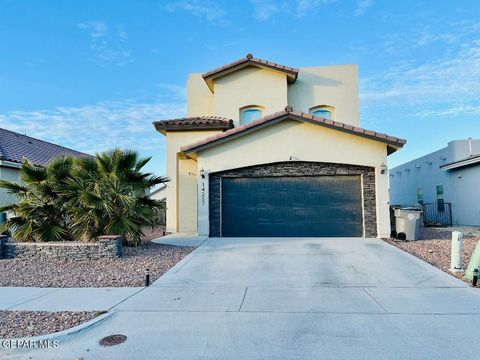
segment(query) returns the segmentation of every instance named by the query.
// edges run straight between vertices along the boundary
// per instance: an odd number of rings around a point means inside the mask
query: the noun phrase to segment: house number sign
[[[203,207],[205,204],[205,182],[202,181],[201,188],[201,203]]]

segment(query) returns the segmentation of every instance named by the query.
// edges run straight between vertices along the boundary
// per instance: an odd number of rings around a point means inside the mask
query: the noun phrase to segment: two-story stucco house
[[[188,81],[188,118],[154,121],[155,128],[166,136],[167,175],[171,180],[167,187],[167,232],[195,232],[213,237],[298,236],[367,237],[388,236],[390,232],[388,194],[387,156],[405,145],[405,140],[361,128],[359,114],[358,77],[356,65],[293,68],[249,56],[203,74],[191,74]]]

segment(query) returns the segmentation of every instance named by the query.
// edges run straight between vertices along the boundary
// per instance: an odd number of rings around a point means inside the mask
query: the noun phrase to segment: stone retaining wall
[[[24,259],[44,259],[67,260],[80,260],[110,258],[119,258],[122,254],[122,246],[123,238],[120,236],[100,236],[96,242],[12,242],[8,237],[0,236],[0,259],[4,258],[9,259],[17,258]]]

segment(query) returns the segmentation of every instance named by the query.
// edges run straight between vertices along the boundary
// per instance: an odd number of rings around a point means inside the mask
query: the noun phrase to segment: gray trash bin
[[[401,208],[395,209],[395,222],[396,230],[397,234],[402,232],[406,234],[406,240],[418,240],[420,231],[420,224],[422,213],[422,211],[417,208],[406,208]]]

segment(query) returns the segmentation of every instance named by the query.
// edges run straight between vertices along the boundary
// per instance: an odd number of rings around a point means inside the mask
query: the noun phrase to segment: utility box
[[[406,237],[406,240],[418,240],[420,233],[420,223],[422,215],[422,211],[417,208],[396,208],[395,211],[395,224],[397,233],[405,233]]]
[[[463,233],[458,231],[453,231],[452,233],[451,252],[451,262],[450,271],[453,272],[457,272],[462,271],[462,263],[463,241]]]

